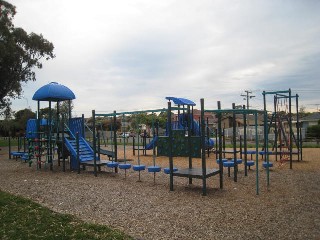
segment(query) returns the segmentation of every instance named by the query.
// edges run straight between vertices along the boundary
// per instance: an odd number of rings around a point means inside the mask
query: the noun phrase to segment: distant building
[[[320,118],[320,112],[315,112],[307,116],[300,119],[300,121],[302,124],[302,128],[308,129],[307,128],[310,126],[318,125]]]

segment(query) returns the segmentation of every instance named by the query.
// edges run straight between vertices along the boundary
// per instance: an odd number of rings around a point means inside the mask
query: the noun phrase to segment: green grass
[[[30,200],[12,195],[2,191],[0,191],[0,239],[30,239],[34,240],[41,239],[57,239],[61,240],[68,239],[132,239],[131,237],[124,234],[119,231],[110,228],[106,226],[86,223],[70,215],[56,213]]]
[[[0,147],[5,147],[9,146],[8,140],[6,137],[6,139],[4,138],[0,138]],[[11,146],[18,146],[18,140],[16,139],[11,139]]]

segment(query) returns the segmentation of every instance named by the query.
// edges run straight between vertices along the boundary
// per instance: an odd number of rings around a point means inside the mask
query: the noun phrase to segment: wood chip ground
[[[239,166],[238,182],[234,182],[232,177],[228,177],[226,169],[224,176],[224,189],[219,189],[219,175],[207,178],[208,196],[202,196],[202,182],[198,179],[193,179],[193,184],[189,186],[187,178],[174,177],[174,191],[169,191],[169,176],[162,172],[156,174],[156,180],[154,184],[153,173],[141,172],[141,182],[138,182],[138,173],[130,169],[126,174],[121,170],[117,173],[112,173],[111,169],[102,166],[102,172],[95,178],[90,167],[78,174],[69,170],[65,172],[54,162],[54,170],[50,171],[48,167],[37,170],[35,164],[30,167],[22,161],[13,159],[9,160],[6,147],[0,151],[0,189],[11,193],[29,198],[57,212],[72,214],[85,221],[104,224],[121,230],[137,239],[320,239],[320,149],[303,149],[303,161],[293,163],[293,169],[289,170],[289,163],[280,164],[274,161],[274,166],[270,172],[270,186],[267,188],[266,172],[262,167],[262,159],[259,165],[259,179],[260,195],[256,196],[256,178],[255,165],[249,172],[248,177],[244,176],[243,166]],[[188,158],[174,158],[174,167],[187,167]],[[152,151],[148,151],[148,156],[140,156],[141,164],[152,165]],[[155,159],[158,166],[168,167],[168,157],[160,157]],[[207,161],[208,168],[217,167],[213,153]],[[127,152],[125,157],[133,159],[133,164],[137,164],[137,156],[132,156],[131,152]],[[194,166],[200,166],[200,159],[194,159]]]

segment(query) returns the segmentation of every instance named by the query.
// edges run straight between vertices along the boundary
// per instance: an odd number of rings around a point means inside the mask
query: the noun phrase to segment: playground
[[[98,113],[92,109],[91,127],[85,124],[84,117],[72,117],[70,105],[75,95],[70,89],[57,83],[50,83],[37,90],[33,97],[38,103],[38,119],[29,119],[26,128],[26,136],[18,142],[18,150],[11,146],[9,137],[9,147],[1,150],[0,172],[1,190],[27,197],[50,208],[55,211],[75,215],[86,221],[104,224],[123,231],[137,239],[226,239],[230,238],[249,239],[265,238],[288,239],[316,239],[320,234],[319,148],[311,149],[302,148],[302,132],[298,117],[293,125],[292,114],[298,107],[298,95],[292,95],[291,90],[272,92],[263,92],[264,100],[264,110],[237,108],[234,103],[230,109],[221,109],[221,102],[217,101],[217,109],[205,109],[205,99],[200,99],[199,114],[196,120],[194,110],[195,102],[184,98],[166,97],[167,108],[125,112]],[[127,118],[136,120],[135,131],[138,137],[129,145],[124,134],[119,140],[117,132],[126,132]],[[147,140],[140,121],[134,118],[139,114],[147,114],[151,115],[150,128],[151,138]],[[102,145],[103,131],[99,130],[98,118],[108,121],[110,139],[108,144]],[[226,138],[221,116],[228,116],[231,120],[231,144],[226,147]],[[156,119],[157,113],[166,114],[164,133],[159,135],[159,123]],[[205,113],[217,116],[216,129],[210,129]],[[58,103],[62,101],[68,101],[69,107],[68,114],[60,114]],[[49,102],[49,115],[41,117],[40,102]],[[274,95],[274,108],[271,115],[267,107],[267,95]],[[254,139],[248,147],[248,127],[254,134]],[[236,119],[243,120],[243,129],[239,130]],[[263,120],[258,132],[258,116]],[[52,112],[52,105],[55,101],[57,112]],[[249,116],[253,121],[247,127]],[[90,136],[86,135],[86,128],[89,128]]]
[[[141,173],[141,182],[137,182],[139,174],[131,169],[125,178],[124,171],[120,171],[116,174],[105,166],[96,178],[91,167],[79,174],[75,171],[64,173],[55,163],[52,172],[48,167],[37,171],[36,164],[29,167],[22,161],[13,159],[9,160],[7,156],[7,148],[2,148],[0,158],[0,170],[1,190],[27,197],[58,212],[71,214],[77,216],[86,221],[105,224],[125,232],[137,239],[275,239],[317,239],[320,234],[320,182],[319,177],[320,171],[319,162],[320,148],[304,149],[303,154],[303,161],[294,162],[294,168],[289,170],[289,163],[275,165],[270,172],[272,180],[268,190],[266,183],[266,171],[262,167],[259,171],[261,183],[259,197],[255,193],[255,170],[248,170],[248,177],[244,176],[243,165],[239,165],[238,182],[234,182],[232,177],[224,173],[224,188],[219,190],[219,178],[215,177],[209,179],[207,183],[207,196],[202,197],[202,182],[196,178],[190,186],[187,178],[175,178],[175,191],[169,191],[169,176],[161,172],[157,173],[155,184],[152,173],[145,172]],[[152,157],[148,151],[147,156],[141,156],[141,164],[152,165]],[[175,164],[188,167],[188,161],[183,157],[176,157]],[[157,157],[157,164],[164,167],[168,165],[168,157]],[[218,167],[212,156],[207,159],[208,166]],[[132,151],[128,150],[127,158],[133,158]],[[195,161],[194,165],[201,165],[200,161]],[[119,156],[124,153],[119,149]]]

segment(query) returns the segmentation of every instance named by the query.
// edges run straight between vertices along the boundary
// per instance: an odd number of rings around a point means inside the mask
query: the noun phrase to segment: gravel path
[[[79,175],[75,172],[63,172],[57,165],[52,172],[47,169],[36,170],[35,166],[29,167],[25,163],[8,158],[5,147],[0,152],[0,172],[1,190],[29,198],[58,212],[73,214],[84,220],[108,225],[121,230],[138,239],[320,239],[320,149],[304,149],[304,162],[294,162],[293,170],[289,170],[289,163],[280,166],[277,162],[270,174],[271,184],[268,190],[266,186],[266,175],[264,170],[260,169],[260,196],[255,195],[255,171],[251,170],[248,177],[244,177],[244,170],[240,167],[237,184],[225,174],[224,179],[224,190],[219,190],[219,177],[215,176],[208,179],[208,196],[202,197],[201,180],[194,180],[193,186],[189,186],[186,178],[174,178],[174,192],[169,192],[169,177],[163,173],[157,174],[155,185],[153,181],[153,175],[146,172],[141,173],[142,181],[137,183],[138,177],[137,173],[130,170],[125,179],[122,170],[117,175],[104,168],[102,173],[95,177],[89,169]],[[174,158],[175,166],[186,166],[188,160],[184,158]],[[157,158],[157,165],[168,166],[168,158]],[[151,164],[152,156],[140,157],[143,164]],[[208,167],[218,167],[212,157],[208,161]],[[198,158],[194,164],[199,164]]]

